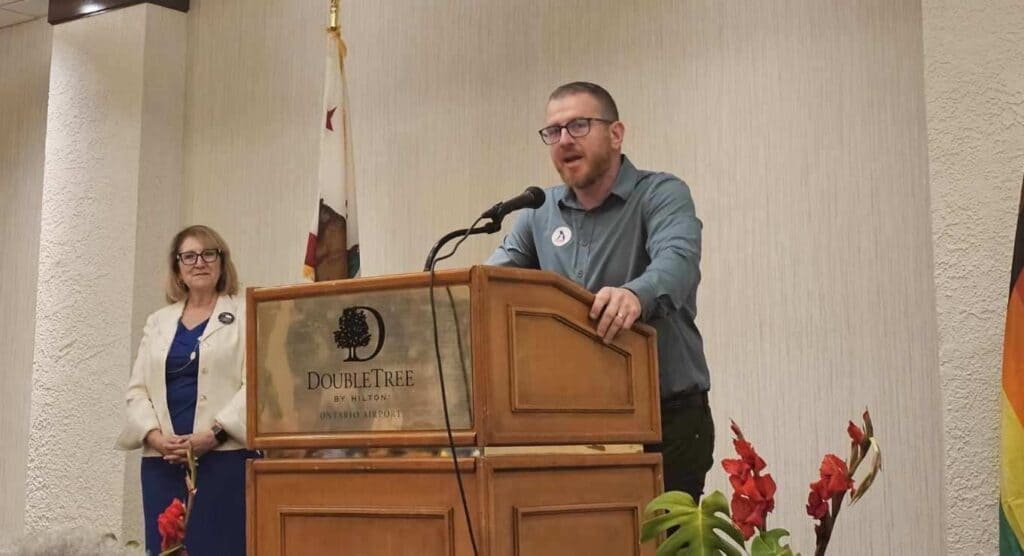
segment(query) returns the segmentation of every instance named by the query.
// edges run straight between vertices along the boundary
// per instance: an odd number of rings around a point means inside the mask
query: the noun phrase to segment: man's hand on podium
[[[590,312],[590,318],[595,320],[600,318],[596,331],[606,344],[611,342],[621,329],[629,329],[641,315],[641,304],[636,295],[630,289],[614,287],[605,287],[598,291]]]

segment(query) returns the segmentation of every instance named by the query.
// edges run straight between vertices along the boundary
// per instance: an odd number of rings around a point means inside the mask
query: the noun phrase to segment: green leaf
[[[657,549],[657,556],[743,556],[744,537],[731,521],[728,502],[720,491],[716,491],[702,499],[699,505],[686,493],[670,491],[654,499],[645,509],[645,520],[641,528],[641,540],[646,541],[655,539],[663,532],[674,527],[678,527]]]
[[[794,556],[792,549],[788,545],[782,545],[781,539],[790,535],[788,531],[780,528],[776,528],[762,533],[753,539],[751,546],[751,556]]]

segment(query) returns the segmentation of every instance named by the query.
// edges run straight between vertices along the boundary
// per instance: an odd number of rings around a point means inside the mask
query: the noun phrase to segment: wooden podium
[[[250,461],[247,475],[248,553],[255,556],[344,555],[354,556],[433,555],[472,555],[472,547],[448,446],[435,351],[434,314],[450,418],[479,555],[610,555],[654,554],[654,544],[639,544],[641,510],[662,488],[661,456],[642,453],[641,445],[661,439],[655,330],[639,323],[606,346],[596,335],[588,315],[593,295],[562,277],[546,272],[479,266],[435,273],[433,313],[430,302],[430,275],[423,273],[248,290],[247,390],[249,446],[268,451],[269,458]]]

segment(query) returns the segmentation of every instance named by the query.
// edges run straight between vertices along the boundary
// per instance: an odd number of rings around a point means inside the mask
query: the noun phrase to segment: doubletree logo
[[[338,320],[338,328],[334,333],[334,339],[338,349],[349,349],[349,354],[343,361],[365,362],[373,359],[382,349],[386,333],[382,317],[378,311],[370,307],[364,306],[352,306],[344,309]],[[369,356],[360,357],[357,351],[361,348],[369,346],[374,337],[371,333],[367,317],[367,311],[373,315],[377,329],[375,348]]]

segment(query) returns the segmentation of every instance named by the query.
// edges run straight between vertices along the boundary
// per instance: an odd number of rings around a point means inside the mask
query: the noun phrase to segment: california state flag
[[[346,49],[338,28],[328,29],[323,100],[323,116],[320,141],[318,202],[314,213],[307,243],[303,273],[309,280],[320,281],[356,277],[359,273],[359,246],[354,171],[349,116],[348,98],[343,65]]]

